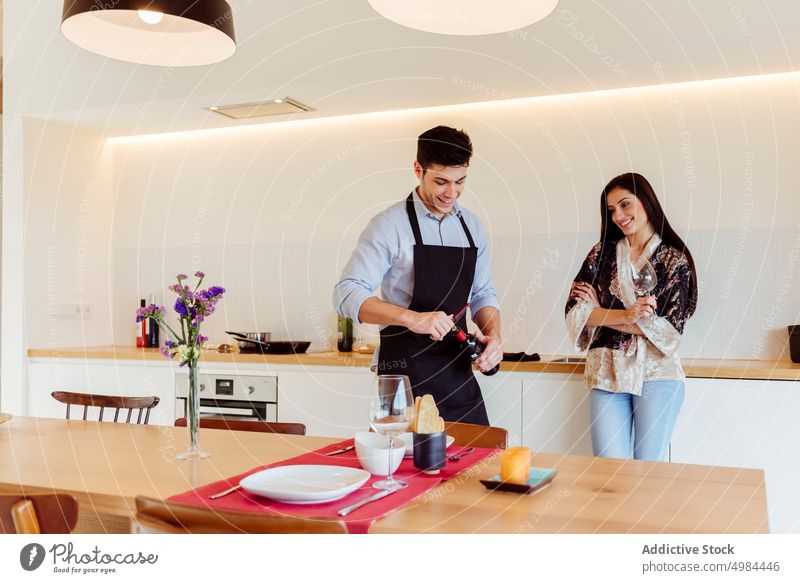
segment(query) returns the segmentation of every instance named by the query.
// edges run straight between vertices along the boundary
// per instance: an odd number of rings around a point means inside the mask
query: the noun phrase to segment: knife
[[[347,452],[352,450],[356,447],[354,445],[350,445],[340,449],[325,453],[324,456],[332,456]]]
[[[367,504],[381,499],[400,490],[402,488],[395,488],[388,490],[384,490],[367,498],[338,511],[338,516],[345,516],[355,510],[358,509]]]

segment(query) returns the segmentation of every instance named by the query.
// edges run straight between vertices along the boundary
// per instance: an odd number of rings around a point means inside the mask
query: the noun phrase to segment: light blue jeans
[[[633,448],[633,458],[639,460],[666,461],[672,433],[684,399],[685,389],[683,380],[658,380],[645,382],[641,397],[625,393],[616,393],[595,389],[590,390],[590,415],[593,450],[595,456],[630,459]]]

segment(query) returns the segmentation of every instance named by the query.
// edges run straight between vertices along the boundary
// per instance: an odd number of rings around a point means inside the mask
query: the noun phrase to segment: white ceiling
[[[65,40],[59,32],[61,0],[6,0],[6,81],[25,85],[25,114],[94,126],[114,135],[242,125],[272,119],[237,122],[202,109],[208,106],[286,96],[294,97],[325,116],[551,94],[796,70],[800,61],[800,3],[794,0],[597,0],[563,0],[548,19],[513,33],[479,37],[440,36],[406,29],[377,16],[366,0],[232,0],[239,49],[231,59],[214,66],[189,69],[162,69],[117,62],[82,51]]]

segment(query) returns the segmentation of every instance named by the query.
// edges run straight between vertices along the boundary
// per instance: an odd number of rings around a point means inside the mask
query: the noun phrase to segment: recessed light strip
[[[481,108],[514,107],[522,104],[543,103],[556,100],[604,97],[641,92],[670,91],[683,88],[715,87],[749,82],[762,83],[773,80],[792,79],[800,80],[800,72],[788,72],[670,83],[633,87],[619,88],[560,94],[475,102],[470,102],[448,105],[341,115],[243,125],[233,127],[202,129],[108,138],[109,143],[129,143],[137,141],[176,139],[193,139],[203,135],[217,135],[225,133],[239,133],[263,131],[268,128],[290,126],[297,126],[402,115],[451,111],[469,108]]]

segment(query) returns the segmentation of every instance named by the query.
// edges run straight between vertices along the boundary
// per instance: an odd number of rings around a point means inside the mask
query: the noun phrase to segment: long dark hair
[[[666,217],[659,201],[652,186],[646,178],[637,173],[626,173],[613,178],[602,191],[600,202],[601,212],[601,236],[602,248],[606,250],[615,249],[617,242],[625,236],[619,227],[611,218],[611,213],[608,208],[607,195],[616,188],[622,188],[637,197],[642,204],[649,220],[655,230],[664,242],[677,250],[685,256],[689,264],[692,275],[689,284],[689,316],[693,314],[696,308],[698,292],[697,285],[697,274],[693,258],[685,243],[674,230]]]

